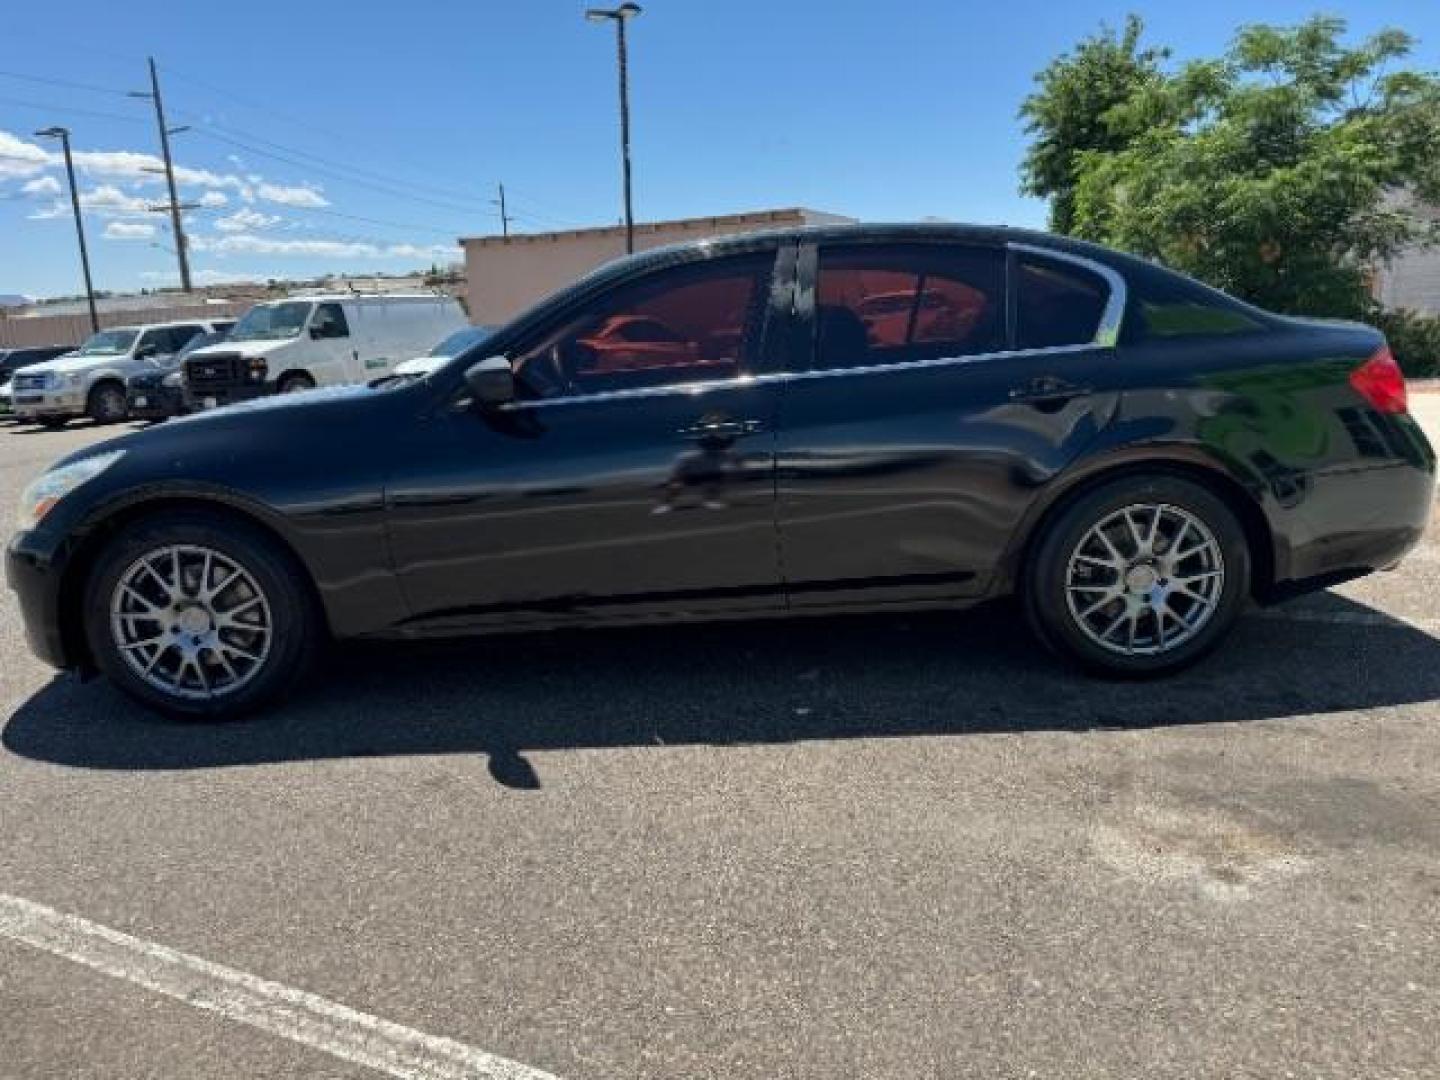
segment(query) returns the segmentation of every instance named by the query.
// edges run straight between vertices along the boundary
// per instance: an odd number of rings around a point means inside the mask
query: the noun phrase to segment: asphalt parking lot
[[[156,721],[103,685],[54,676],[26,651],[13,598],[0,597],[0,931],[30,922],[26,903],[84,918],[102,931],[49,920],[55,948],[0,932],[0,1077],[368,1077],[373,1061],[422,1054],[410,1075],[620,1077],[1419,1077],[1440,1072],[1440,535],[1436,530],[1403,568],[1248,617],[1221,653],[1182,677],[1149,686],[1089,681],[1055,665],[1004,606],[955,615],[701,627],[342,651],[323,680],[270,717],[219,728]],[[0,509],[7,531],[19,488],[56,456],[109,434],[79,423],[60,433],[0,426]],[[1417,396],[1417,409],[1440,444],[1440,394]],[[332,1010],[271,990],[274,985],[319,996]],[[245,975],[233,980],[164,950]],[[346,1023],[366,1046],[346,1054]]]

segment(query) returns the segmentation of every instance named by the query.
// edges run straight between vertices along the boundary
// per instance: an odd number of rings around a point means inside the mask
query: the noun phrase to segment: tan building
[[[502,323],[545,296],[604,263],[624,255],[625,229],[621,226],[541,233],[461,238],[466,270],[468,311],[473,322],[482,325]],[[853,222],[852,218],[800,208],[789,208],[720,216],[635,224],[635,248],[640,251],[679,242],[760,230]]]

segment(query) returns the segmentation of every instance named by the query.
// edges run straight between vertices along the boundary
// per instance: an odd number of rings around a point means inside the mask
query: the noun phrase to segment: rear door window
[[[997,352],[1005,347],[1004,256],[998,249],[928,245],[864,246],[822,248],[819,257],[815,320],[815,368],[825,370],[886,365],[911,361]]]
[[[1073,264],[1026,254],[1017,258],[1016,343],[1018,349],[1036,349],[1089,344],[1095,342],[1110,295],[1110,287],[1099,275]]]

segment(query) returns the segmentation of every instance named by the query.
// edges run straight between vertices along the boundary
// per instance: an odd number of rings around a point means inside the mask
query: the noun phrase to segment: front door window
[[[769,254],[662,272],[602,298],[591,310],[570,321],[521,354],[515,363],[518,379],[532,394],[542,397],[588,395],[620,390],[730,379],[750,372],[760,331],[772,258]]]

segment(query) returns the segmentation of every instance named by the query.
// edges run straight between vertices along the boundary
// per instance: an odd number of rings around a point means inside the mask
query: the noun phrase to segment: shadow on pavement
[[[380,755],[484,753],[497,782],[521,789],[540,786],[524,752],[567,748],[752,743],[1173,725],[1262,720],[1440,700],[1440,641],[1410,626],[1246,618],[1219,652],[1191,671],[1156,683],[1123,683],[1087,678],[1060,664],[1033,641],[1011,606],[992,605],[961,614],[801,620],[484,638],[440,645],[389,644],[346,647],[303,695],[264,716],[225,726],[163,722],[100,682],[58,677],[19,708],[3,728],[4,747],[28,758],[77,767],[107,769],[188,769]],[[1311,613],[1375,619],[1375,610],[1329,593],[1302,602]]]

